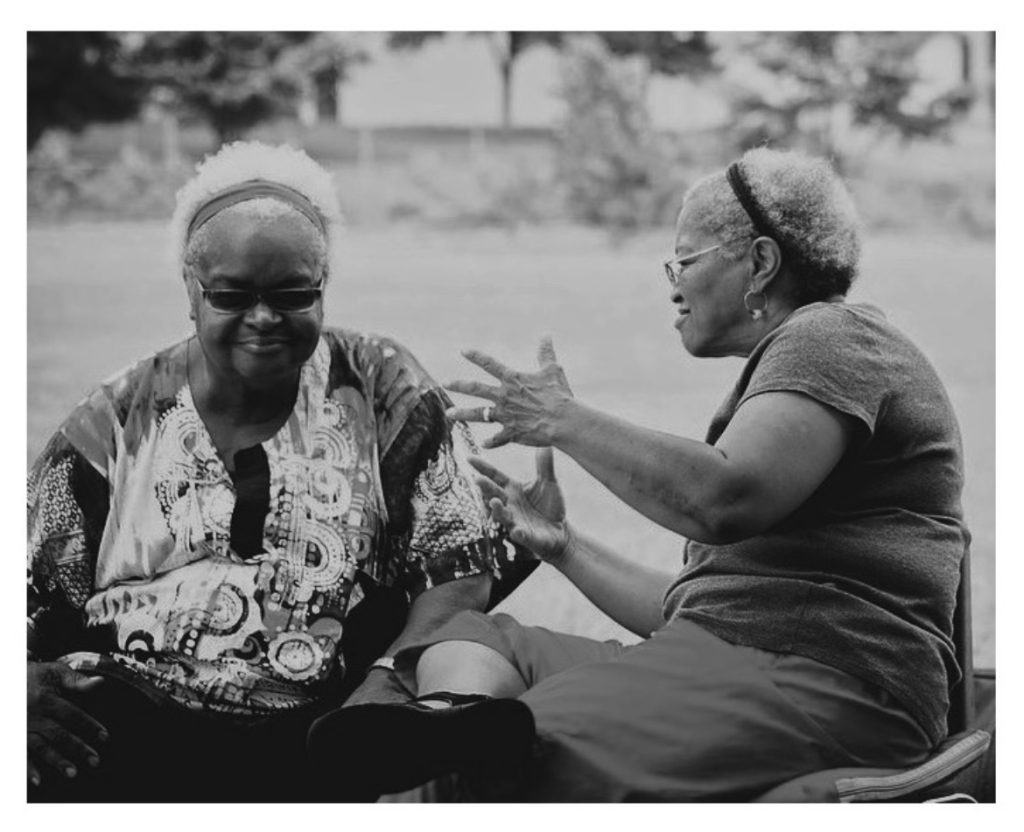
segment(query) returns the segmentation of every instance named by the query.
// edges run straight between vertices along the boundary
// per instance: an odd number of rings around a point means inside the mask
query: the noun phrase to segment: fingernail
[[[97,756],[89,756],[87,761],[91,767],[95,768],[99,766],[100,761]]]
[[[101,731],[98,735],[98,739],[102,742],[106,742],[109,738],[109,734],[105,731]]]
[[[64,770],[65,775],[69,778],[74,778],[77,773],[77,769],[73,766],[67,766]]]
[[[30,780],[33,785],[37,787],[40,786],[41,781],[38,775],[34,774],[30,776]]]

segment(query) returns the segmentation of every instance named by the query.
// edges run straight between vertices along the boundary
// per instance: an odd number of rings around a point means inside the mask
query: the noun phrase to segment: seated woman
[[[744,800],[806,772],[844,766],[906,766],[920,761],[944,738],[949,683],[959,677],[951,639],[958,566],[969,539],[960,508],[963,464],[957,423],[941,381],[923,354],[874,307],[845,302],[859,258],[858,218],[846,188],[825,163],[797,154],[758,149],[693,186],[684,199],[667,276],[683,347],[695,357],[742,356],[747,362],[702,441],[647,430],[576,401],[549,341],[541,344],[539,372],[516,372],[480,352],[465,354],[496,382],[456,382],[449,389],[487,399],[487,406],[454,410],[451,417],[501,424],[488,447],[514,442],[539,447],[538,479],[525,487],[483,461],[476,461],[494,516],[516,539],[567,575],[602,611],[646,640],[629,647],[522,626],[507,616],[466,612],[398,654],[397,664],[420,695],[412,704],[358,706],[314,724],[311,747],[319,754],[342,734],[384,748],[403,736],[411,752],[397,760],[368,755],[358,775],[368,788],[393,793],[453,772],[466,800],[488,795],[528,801]],[[551,447],[563,451],[638,512],[687,538],[682,571],[675,579],[629,562],[568,524],[551,463]]]
[[[491,584],[513,549],[490,518],[465,459],[474,449],[468,427],[445,420],[449,400],[408,351],[390,339],[323,327],[323,297],[341,219],[330,175],[306,155],[288,148],[236,142],[207,160],[179,193],[172,227],[195,334],[141,361],[95,389],[69,416],[33,467],[29,480],[29,567],[28,762],[30,800],[283,801],[324,797],[313,788],[318,773],[306,767],[306,734],[312,719],[345,700],[368,701],[403,695],[386,659],[462,609],[483,609],[499,589]],[[358,764],[361,749],[346,741],[334,749],[329,776]]]

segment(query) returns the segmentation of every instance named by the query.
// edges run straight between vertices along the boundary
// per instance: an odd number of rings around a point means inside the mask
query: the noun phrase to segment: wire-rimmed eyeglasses
[[[722,247],[723,244],[719,244],[684,256],[670,258],[663,263],[664,267],[669,283],[673,286],[677,285],[679,280],[686,268],[694,263],[701,257]]]

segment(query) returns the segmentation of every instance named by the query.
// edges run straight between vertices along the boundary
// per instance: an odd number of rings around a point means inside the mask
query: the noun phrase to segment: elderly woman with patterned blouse
[[[252,143],[235,143],[204,162],[178,195],[172,226],[196,333],[103,382],[74,409],[33,467],[29,479],[28,773],[33,800],[286,800],[335,796],[316,791],[315,783],[344,776],[346,765],[358,765],[359,749],[340,744],[329,773],[306,770],[305,737],[312,719],[346,699],[360,703],[397,695],[387,658],[461,609],[483,609],[496,598],[515,552],[488,514],[464,461],[474,445],[465,425],[445,421],[450,402],[409,352],[392,340],[323,326],[323,297],[341,218],[329,174],[302,152]]]

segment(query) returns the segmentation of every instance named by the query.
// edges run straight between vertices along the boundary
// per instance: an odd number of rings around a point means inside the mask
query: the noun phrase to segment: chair
[[[949,737],[928,760],[909,769],[845,768],[815,772],[783,783],[757,798],[756,802],[994,802],[994,671],[980,672],[977,680],[973,664],[969,549],[965,548],[961,566],[955,611],[953,636],[957,661],[962,670],[962,679],[951,687],[949,713],[947,719]],[[976,711],[976,692],[980,685],[986,696],[983,724],[986,730],[979,726]]]

